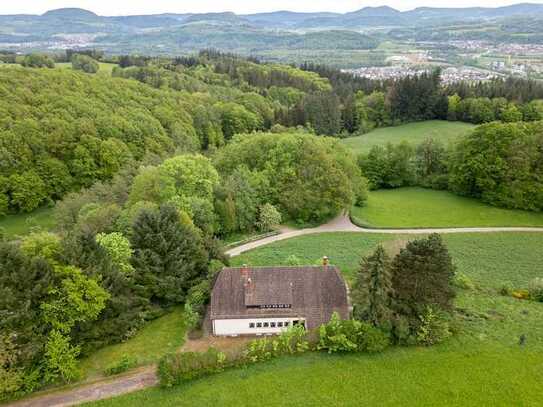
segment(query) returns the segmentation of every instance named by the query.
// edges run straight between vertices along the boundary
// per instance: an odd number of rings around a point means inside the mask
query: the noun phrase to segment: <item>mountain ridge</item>
[[[231,11],[202,13],[165,13],[137,14],[132,16],[143,17],[168,16],[170,17],[177,16],[217,15],[224,14],[234,15],[241,18],[254,19],[261,18],[266,19],[272,17],[283,17],[302,18],[352,16],[356,15],[371,16],[413,15],[430,14],[455,14],[466,12],[473,12],[478,15],[499,16],[505,14],[529,14],[534,12],[543,13],[543,4],[526,2],[523,2],[507,6],[493,7],[418,7],[410,10],[402,11],[396,9],[389,6],[382,6],[374,7],[370,6],[349,12],[343,13],[325,11],[315,12],[301,12],[286,10],[280,10],[268,12],[252,13],[235,13]],[[67,7],[49,10],[40,15],[31,13],[9,14],[9,16],[58,17],[97,17],[108,18],[129,17],[133,15],[109,16],[102,16],[90,10],[82,8]],[[8,16],[6,15],[0,14],[0,16]]]

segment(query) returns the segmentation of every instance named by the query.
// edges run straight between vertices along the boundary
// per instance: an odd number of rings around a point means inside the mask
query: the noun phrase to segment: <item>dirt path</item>
[[[17,407],[36,407],[69,406],[91,401],[103,399],[143,389],[158,384],[154,366],[150,366],[132,374],[86,385],[73,389],[42,395],[12,403],[7,405]],[[474,233],[507,232],[538,232],[543,233],[543,228],[529,227],[487,227],[465,228],[437,228],[415,229],[371,229],[358,227],[351,222],[348,216],[344,214],[319,227],[296,230],[288,229],[283,229],[280,234],[242,245],[226,251],[229,256],[236,256],[250,250],[275,242],[299,236],[319,233],[344,232],[383,234],[418,234],[441,233]],[[187,349],[198,350],[200,345],[210,345],[205,341],[194,341],[187,345]]]
[[[7,405],[15,407],[60,407],[76,405],[81,403],[99,400],[143,389],[144,388],[156,385],[158,382],[155,370],[155,366],[149,366],[138,370],[140,371],[124,376],[105,380],[68,390],[45,394],[15,402]]]
[[[482,227],[460,228],[443,228],[399,229],[375,229],[358,227],[351,222],[348,214],[344,214],[319,227],[295,230],[289,230],[274,236],[255,241],[231,249],[225,252],[232,257],[253,249],[278,241],[300,236],[319,233],[338,232],[373,233],[374,234],[419,234],[442,233],[450,234],[453,233],[481,233],[504,232],[536,232],[543,233],[543,228],[539,227]]]

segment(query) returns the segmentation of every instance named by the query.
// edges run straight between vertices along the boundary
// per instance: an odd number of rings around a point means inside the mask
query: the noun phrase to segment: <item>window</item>
[[[259,322],[256,324],[257,328],[261,328],[262,327],[262,323]]]
[[[293,320],[295,321],[292,321],[293,326],[294,326],[298,325],[299,321],[297,320]]]
[[[278,322],[277,325],[277,327],[283,327],[283,322]]]
[[[263,325],[264,329],[265,328],[269,327],[269,323],[268,322],[264,322]]]
[[[256,323],[253,322],[249,323],[249,328],[255,328],[255,324]]]
[[[275,322],[271,322],[270,325],[271,328],[275,328],[276,327],[276,323]]]
[[[289,325],[289,321],[285,321],[284,323],[284,327],[288,327]]]

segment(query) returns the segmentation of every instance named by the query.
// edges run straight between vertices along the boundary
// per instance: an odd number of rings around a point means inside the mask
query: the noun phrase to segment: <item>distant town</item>
[[[351,73],[357,76],[364,77],[374,80],[380,80],[397,79],[409,76],[417,76],[431,71],[431,67],[423,68],[417,68],[406,66],[389,66],[385,67],[365,67],[354,69],[343,70],[343,72]],[[463,81],[473,82],[480,81],[487,81],[503,75],[498,73],[486,71],[479,69],[464,67],[460,68],[452,67],[443,69],[441,77],[443,83],[453,83]]]

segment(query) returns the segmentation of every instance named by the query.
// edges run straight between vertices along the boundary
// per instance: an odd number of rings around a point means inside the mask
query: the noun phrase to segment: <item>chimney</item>
[[[322,261],[322,263],[323,267],[327,267],[329,264],[329,258],[327,256],[323,256]]]

